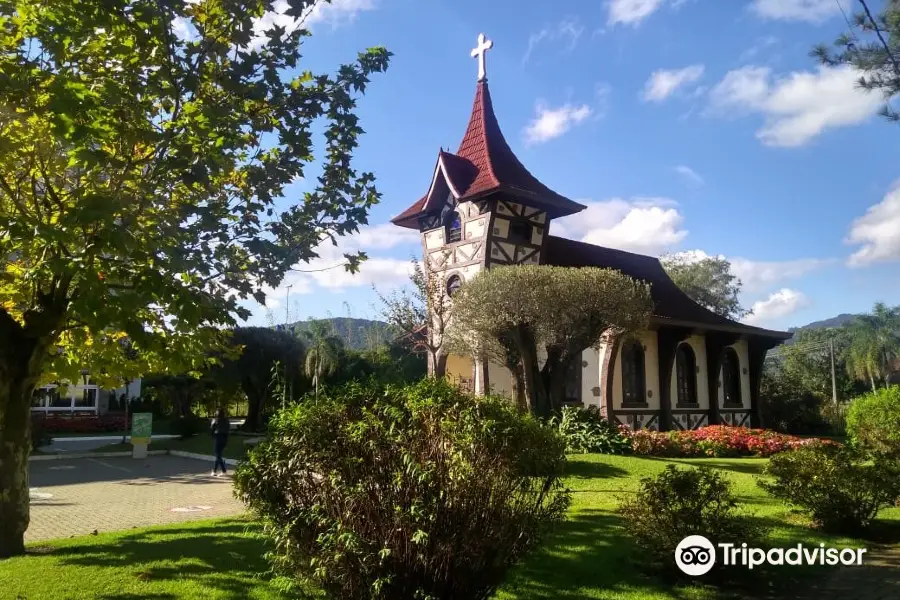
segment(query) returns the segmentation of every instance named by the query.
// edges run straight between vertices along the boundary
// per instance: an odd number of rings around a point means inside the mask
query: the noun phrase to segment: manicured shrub
[[[728,457],[751,456],[765,457],[809,444],[832,443],[809,438],[800,438],[762,429],[716,425],[699,428],[695,430],[660,432],[642,430],[632,433],[632,448],[635,454],[654,456],[677,457]]]
[[[274,566],[291,581],[311,581],[336,599],[483,599],[490,598],[510,566],[531,549],[550,526],[562,521],[571,498],[559,480],[565,466],[565,442],[556,431],[528,415],[519,414],[505,399],[470,397],[442,381],[426,380],[410,386],[383,385],[376,382],[348,384],[278,413],[270,423],[270,437],[251,452],[235,473],[236,492],[263,520],[274,543]]]
[[[762,536],[763,530],[738,509],[738,503],[728,480],[718,473],[707,468],[691,468],[679,469],[669,464],[664,471],[655,476],[642,479],[638,493],[620,502],[619,511],[627,523],[626,529],[654,566],[666,569],[675,569],[674,554],[679,543],[688,535],[701,535],[713,542],[749,543]]]
[[[900,467],[896,462],[887,460],[867,461],[865,456],[851,448],[822,444],[815,444],[783,453],[772,458],[766,468],[766,472],[773,480],[760,480],[760,486],[773,495],[807,512],[816,524],[825,530],[838,533],[857,534],[865,530],[881,508],[892,506],[900,495]]]
[[[48,434],[87,433],[120,433],[126,430],[126,420],[124,416],[99,415],[80,416],[52,415],[43,416],[33,415],[33,422],[40,419],[44,430]]]
[[[875,391],[855,399],[851,402],[847,416],[847,430],[853,442],[873,454],[900,459],[900,386],[895,385]]]
[[[627,454],[631,452],[630,430],[623,426],[612,423],[603,417],[595,406],[591,406],[585,409],[576,407],[563,407],[559,417],[555,417],[552,421],[566,441],[567,451],[573,453]]]

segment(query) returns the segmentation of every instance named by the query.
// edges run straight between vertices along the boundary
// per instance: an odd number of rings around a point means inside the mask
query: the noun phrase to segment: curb
[[[123,435],[110,435],[106,436],[76,437],[55,437],[51,438],[51,443],[62,442],[94,441],[101,441],[121,439]],[[178,435],[170,434],[159,434],[157,435],[152,435],[151,439],[163,440],[166,439],[174,439],[179,437]],[[130,433],[126,436],[130,441]]]
[[[30,456],[28,461],[68,460],[69,459],[95,458],[131,457],[133,452],[121,451],[115,452],[74,453],[43,454]],[[170,452],[166,450],[153,450],[146,452],[148,456],[166,455]]]
[[[177,450],[167,450],[168,454],[174,456],[214,462],[216,458],[212,455],[206,455],[183,451]],[[242,462],[235,459],[224,458],[224,463],[228,466],[236,466]]]

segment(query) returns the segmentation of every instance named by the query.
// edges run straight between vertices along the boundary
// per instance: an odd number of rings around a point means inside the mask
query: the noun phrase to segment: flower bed
[[[73,433],[98,433],[121,432],[126,429],[126,418],[122,416],[97,415],[81,416],[48,416],[32,415],[33,422],[39,422],[43,431],[48,434]]]
[[[632,447],[633,452],[638,455],[676,457],[729,457],[750,456],[767,457],[793,448],[816,444],[834,444],[835,442],[813,438],[801,438],[775,432],[770,430],[717,425],[700,428],[695,430],[660,432],[641,430],[631,433]]]

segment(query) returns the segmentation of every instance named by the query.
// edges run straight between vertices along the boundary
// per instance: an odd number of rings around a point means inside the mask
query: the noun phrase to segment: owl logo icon
[[[687,575],[698,576],[708,573],[715,564],[715,547],[705,536],[692,535],[685,538],[679,543],[675,551],[675,562],[679,569]]]

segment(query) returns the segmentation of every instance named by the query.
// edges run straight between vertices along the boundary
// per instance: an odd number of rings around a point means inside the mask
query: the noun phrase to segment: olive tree
[[[356,97],[364,91],[371,75],[386,69],[390,54],[382,48],[368,50],[332,74],[312,73],[301,64],[301,41],[310,33],[302,27],[275,26],[261,33],[261,17],[277,3],[267,0],[0,0],[0,256],[4,257],[0,293],[0,557],[21,553],[29,516],[28,465],[31,394],[40,378],[77,380],[80,368],[104,366],[107,374],[91,373],[99,383],[112,385],[149,371],[198,371],[238,318],[248,318],[247,299],[265,302],[265,290],[277,287],[288,269],[314,258],[320,242],[356,231],[378,198],[372,174],[357,172],[350,161],[362,130],[355,114]],[[288,16],[300,19],[313,8],[314,0],[288,0]],[[309,191],[275,204],[302,177],[315,182]],[[119,341],[128,338],[139,359],[126,360]],[[314,152],[313,132],[323,133],[319,153]],[[347,257],[352,271],[363,256]]]
[[[454,296],[449,336],[450,346],[454,351],[496,361],[511,367],[528,407],[537,415],[546,416],[560,407],[564,398],[566,373],[572,361],[578,359],[583,351],[600,344],[605,335],[617,336],[637,331],[645,326],[653,307],[648,285],[612,269],[541,266],[497,267],[481,272]]]

